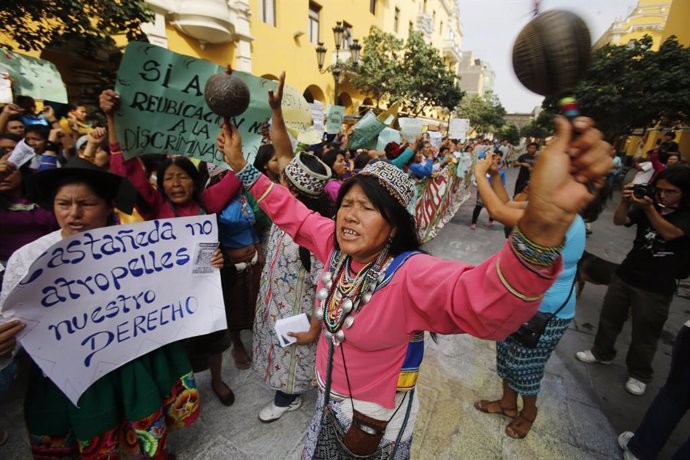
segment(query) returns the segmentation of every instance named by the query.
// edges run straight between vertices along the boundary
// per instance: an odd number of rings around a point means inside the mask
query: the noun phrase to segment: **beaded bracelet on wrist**
[[[534,266],[541,267],[547,267],[553,265],[558,259],[564,247],[564,243],[553,247],[547,247],[536,244],[527,238],[517,225],[513,232],[510,243],[516,255],[520,257],[528,263]]]
[[[245,189],[249,190],[259,178],[261,173],[253,164],[247,163],[244,168],[236,174],[242,183]]]

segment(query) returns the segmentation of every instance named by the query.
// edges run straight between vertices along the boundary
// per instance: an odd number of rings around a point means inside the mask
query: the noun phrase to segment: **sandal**
[[[520,413],[507,425],[505,429],[505,433],[510,437],[514,439],[522,439],[526,437],[530,430],[536,418],[530,420]]]
[[[474,402],[474,407],[479,411],[490,414],[498,414],[506,416],[512,418],[517,416],[517,407],[513,408],[504,408],[500,403],[502,402],[499,400],[492,401],[484,400],[479,400]]]
[[[245,370],[251,368],[251,359],[245,351],[244,356],[243,356],[236,352],[236,348],[233,347],[231,353],[235,363],[236,368],[241,370]]]

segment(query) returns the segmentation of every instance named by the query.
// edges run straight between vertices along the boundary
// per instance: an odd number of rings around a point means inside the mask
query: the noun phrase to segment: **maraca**
[[[589,65],[591,56],[591,38],[587,26],[579,16],[569,11],[551,10],[539,14],[522,29],[515,41],[512,58],[514,71],[522,84],[531,91],[544,96],[565,95],[575,86],[585,73]],[[570,118],[580,115],[574,97],[565,97],[560,100],[561,112]]]
[[[229,118],[237,116],[244,112],[248,107],[250,100],[250,93],[247,84],[236,76],[232,75],[232,70],[229,66],[226,72],[215,74],[210,77],[205,85],[204,95],[206,102],[213,112],[223,117],[228,122]]]

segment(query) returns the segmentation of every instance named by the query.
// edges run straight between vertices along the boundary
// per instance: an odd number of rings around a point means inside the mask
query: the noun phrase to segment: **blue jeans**
[[[671,367],[668,379],[651,404],[633,438],[628,442],[628,449],[636,456],[642,460],[651,460],[656,458],[677,425],[690,407],[690,327],[683,326],[677,336],[673,349]],[[674,455],[671,460],[679,460],[690,459],[690,436]]]

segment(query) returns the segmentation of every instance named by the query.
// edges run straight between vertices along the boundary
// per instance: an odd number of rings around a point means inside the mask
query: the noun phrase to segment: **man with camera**
[[[662,171],[658,176],[654,186],[629,184],[624,188],[622,200],[614,215],[614,224],[630,226],[637,225],[636,237],[632,248],[614,275],[605,295],[594,345],[591,350],[576,352],[577,359],[586,363],[610,364],[616,355],[615,342],[630,312],[632,317],[632,338],[626,359],[629,378],[624,387],[631,394],[639,396],[644,394],[647,384],[652,380],[653,370],[651,365],[676,287],[676,279],[688,276],[687,270],[690,265],[690,168],[683,166],[675,166]]]

